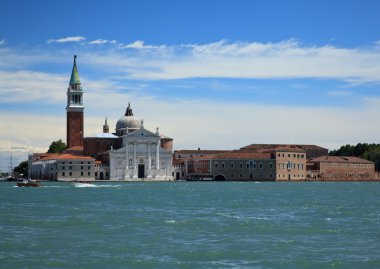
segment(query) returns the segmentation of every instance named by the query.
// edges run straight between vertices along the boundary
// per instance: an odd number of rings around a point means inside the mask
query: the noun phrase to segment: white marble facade
[[[113,180],[140,181],[144,180],[159,181],[164,181],[173,180],[172,152],[161,147],[161,138],[157,128],[156,134],[145,129],[142,124],[139,129],[129,133],[127,131],[123,138],[123,147],[116,150],[110,150],[110,179]]]

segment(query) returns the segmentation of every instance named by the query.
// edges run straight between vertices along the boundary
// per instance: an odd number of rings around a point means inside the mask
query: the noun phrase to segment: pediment
[[[135,138],[140,137],[158,137],[160,136],[156,134],[145,129],[145,128],[141,128],[133,132],[128,134],[128,137],[137,137]]]

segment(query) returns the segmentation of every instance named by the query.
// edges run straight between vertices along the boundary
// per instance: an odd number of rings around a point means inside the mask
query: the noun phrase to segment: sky
[[[0,8],[0,171],[9,171],[11,155],[13,166],[27,158],[28,152],[45,152],[52,141],[60,139],[66,142],[66,93],[72,69],[73,55],[77,55],[77,65],[84,92],[85,118],[84,134],[89,137],[101,131],[106,116],[112,132],[130,101],[135,117],[144,120],[144,125],[149,131],[159,127],[161,133],[174,139],[174,149],[236,149],[254,143],[315,144],[332,150],[346,144],[366,143],[380,143],[380,1],[320,0],[316,1],[232,0],[161,0],[81,1],[1,0]]]

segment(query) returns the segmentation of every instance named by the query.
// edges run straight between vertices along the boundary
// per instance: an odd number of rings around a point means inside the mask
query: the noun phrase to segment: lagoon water
[[[42,188],[16,188],[14,183],[0,183],[0,268],[241,268],[367,268],[380,268],[380,183],[372,182],[303,182],[297,183],[261,182],[185,182],[151,183],[97,183],[96,187],[77,188],[65,183],[49,182]]]

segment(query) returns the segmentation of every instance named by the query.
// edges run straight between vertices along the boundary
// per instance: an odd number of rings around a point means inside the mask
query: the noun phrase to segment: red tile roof
[[[89,156],[84,156],[68,154],[62,153],[64,154],[57,153],[59,154],[49,154],[49,156],[44,157],[40,159],[41,161],[54,160],[78,159],[85,159],[90,160],[95,159]]]
[[[338,163],[336,162],[343,163],[363,163],[372,164],[373,162],[360,158],[351,156],[323,156],[321,157],[308,159],[307,162],[333,162]]]

